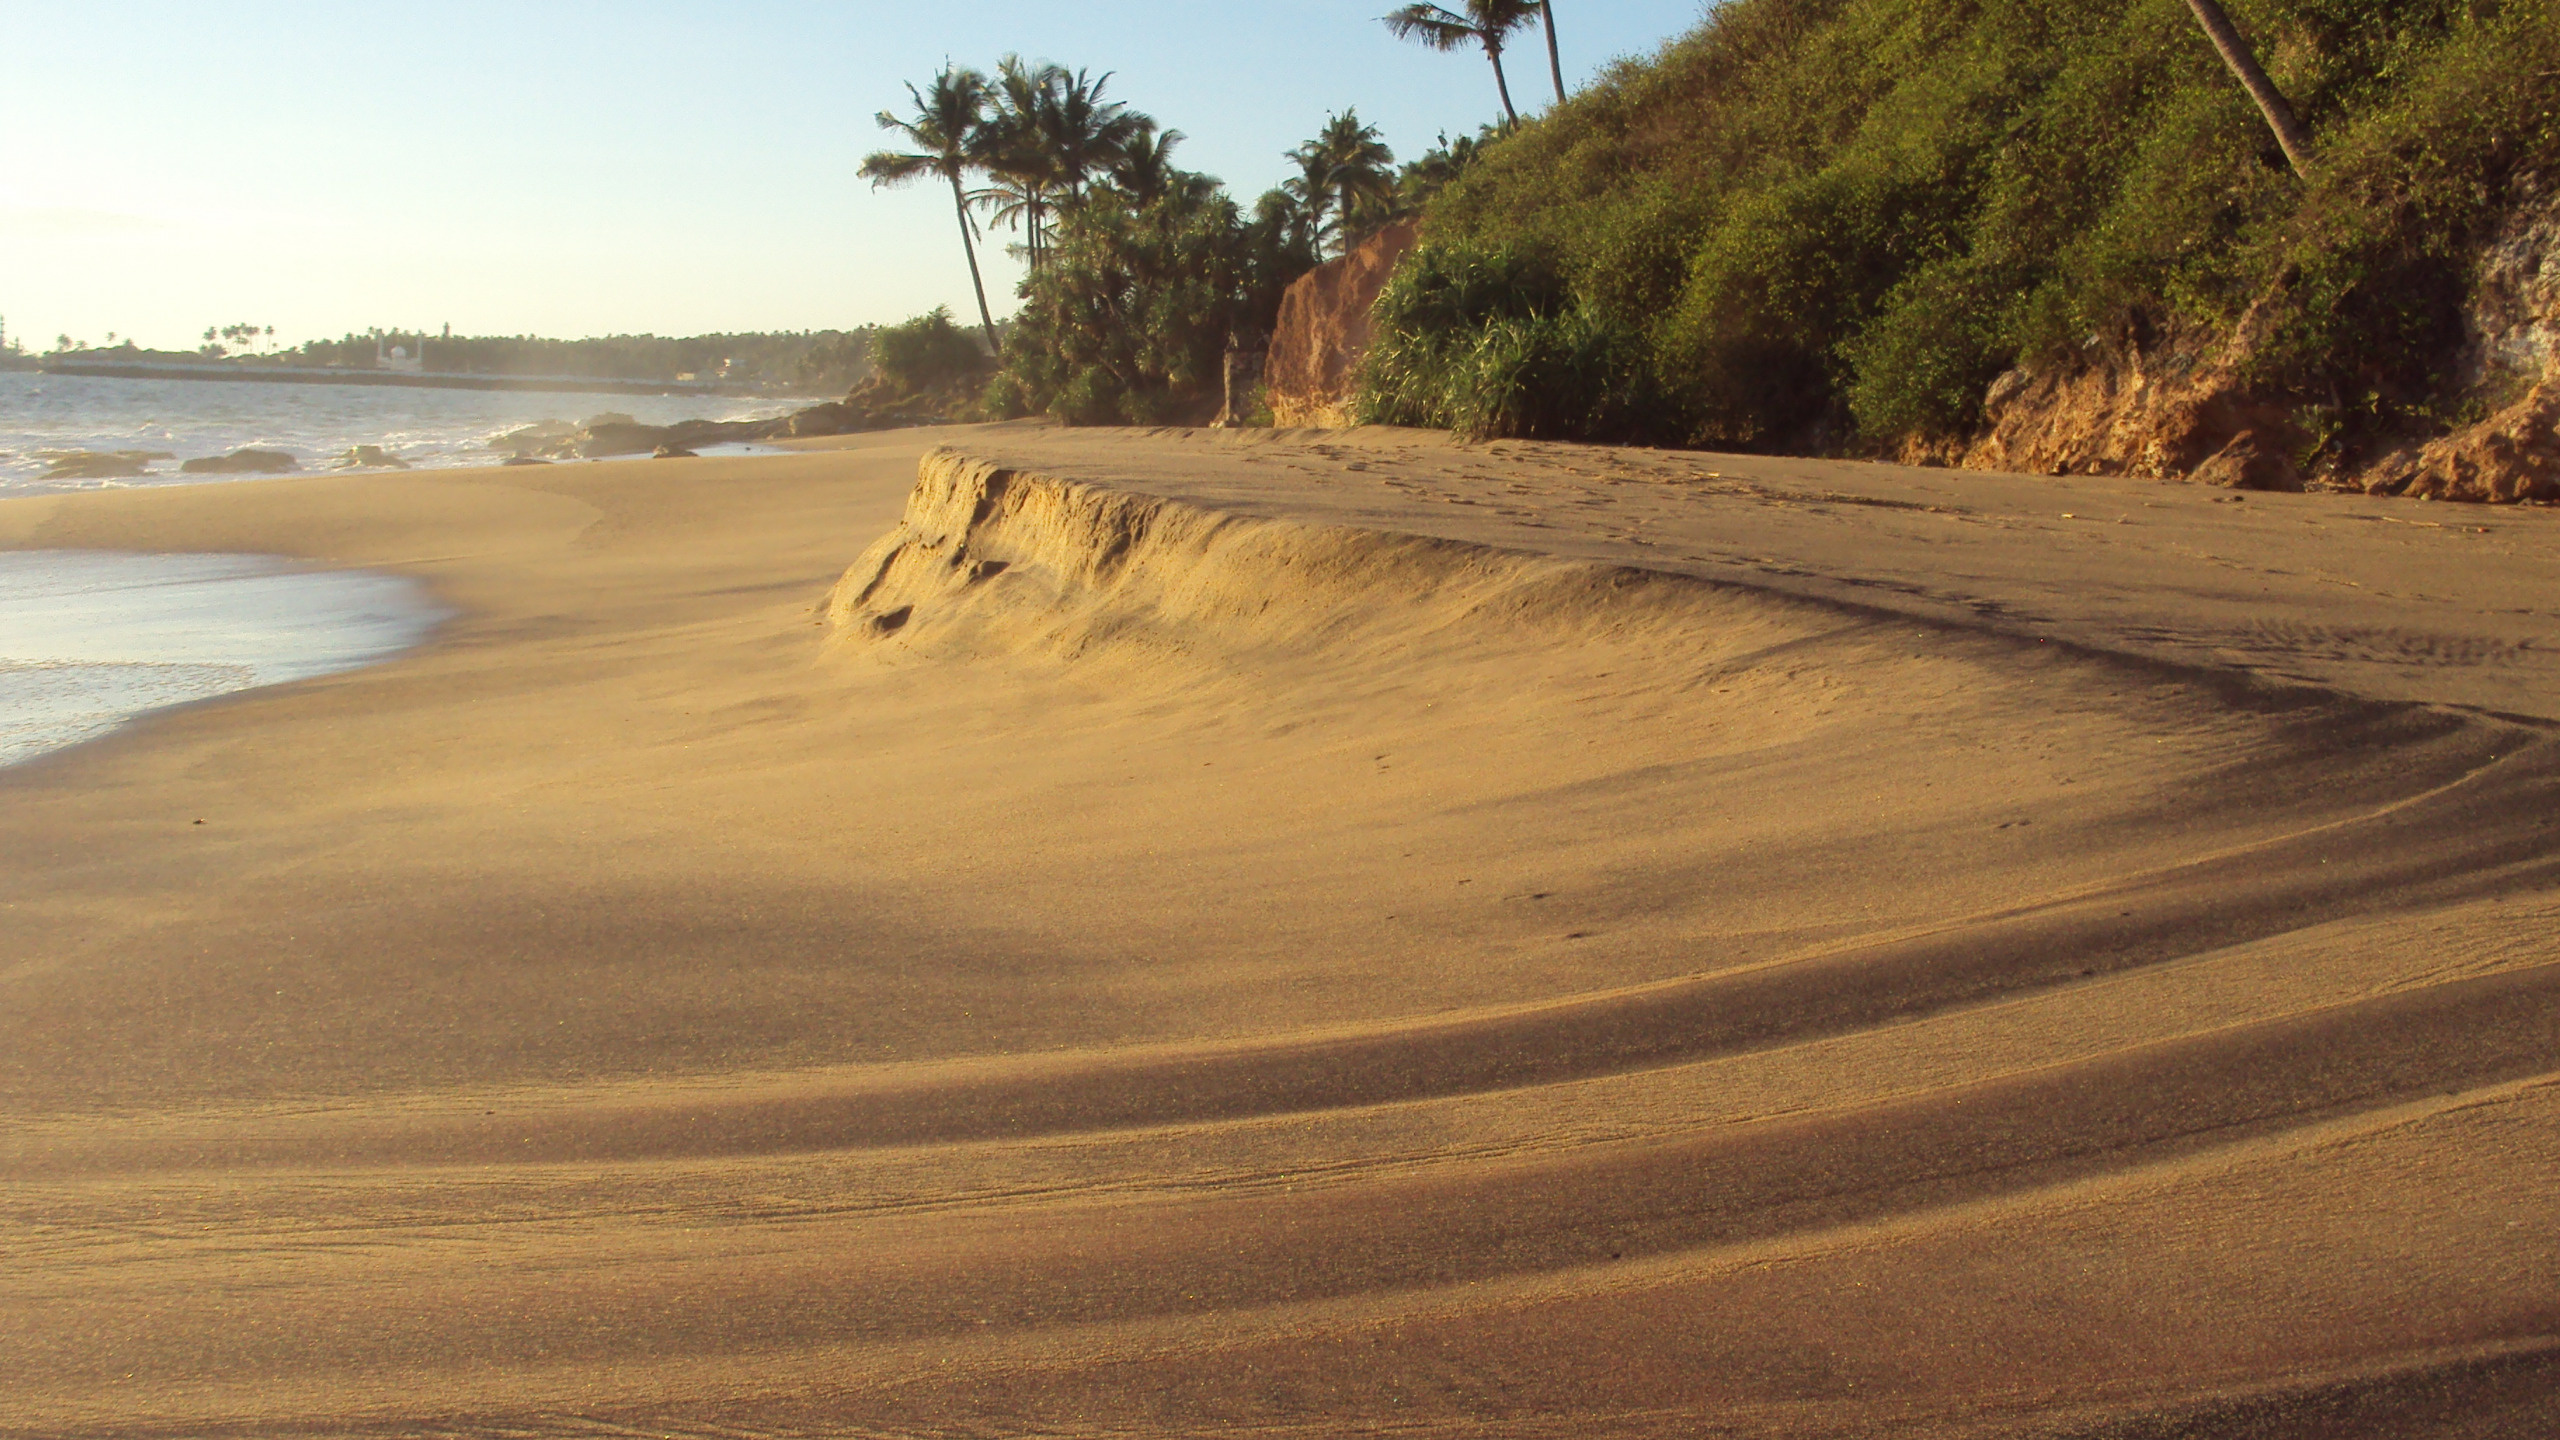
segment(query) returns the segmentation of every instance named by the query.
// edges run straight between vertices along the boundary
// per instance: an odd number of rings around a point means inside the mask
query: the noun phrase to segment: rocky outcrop
[[[2560,371],[2560,194],[2541,196],[2535,183],[2536,198],[2515,208],[2480,254],[2471,298],[2464,315],[2466,339],[2460,374],[2466,386],[2490,391],[2535,383]]]
[[[136,478],[147,474],[150,461],[175,458],[166,452],[134,451],[101,452],[73,451],[69,452],[41,452],[35,457],[49,466],[41,478],[48,481]]]
[[[2268,306],[2262,302],[2227,336],[2091,355],[2082,365],[2035,374],[2015,369],[1995,380],[1984,400],[1984,431],[1956,454],[1905,458],[1950,460],[1964,468],[2039,474],[2115,474],[2188,479],[2233,489],[2299,491],[2304,481],[2294,458],[2312,439],[2294,420],[2291,405],[2281,398],[2255,395],[2242,378],[2242,367],[2263,334]]]
[[[2297,458],[2313,450],[2312,436],[2297,420],[2299,398],[2254,393],[2242,377],[2274,304],[2262,301],[2225,336],[2094,353],[2079,365],[2002,375],[1985,397],[1983,428],[1968,444],[1910,447],[1905,460],[2041,474],[2132,474],[2259,490],[2339,489],[2481,503],[2560,502],[2560,198],[2527,181],[2524,198],[2476,256],[2461,352],[2445,357],[2454,389],[2494,408],[2488,419],[2444,436],[2411,435],[2329,463],[2327,472],[2307,482]]]
[[[2465,386],[2478,395],[2501,397],[2520,395],[2481,422],[2427,443],[2408,464],[2405,451],[2374,467],[2364,484],[2369,493],[2404,493],[2418,498],[2499,503],[2560,501],[2560,194],[2542,194],[2536,182],[2534,199],[2514,210],[2481,253],[2465,321],[2466,342],[2459,369]]]
[[[2429,444],[2419,453],[2414,471],[2403,477],[2384,472],[2369,484],[2370,493],[2404,493],[2417,498],[2481,502],[2560,501],[2560,383],[2547,382],[2532,389],[2524,399],[2487,420]]]
[[[408,463],[392,455],[383,447],[376,445],[357,445],[339,455],[334,462],[334,468],[345,469],[368,468],[409,469]]]
[[[299,466],[295,457],[284,452],[245,448],[224,456],[195,458],[183,462],[180,467],[181,473],[198,474],[259,474],[278,473],[296,470]]]
[[[1350,408],[1359,362],[1371,340],[1371,309],[1400,260],[1415,245],[1419,231],[1412,222],[1401,222],[1381,230],[1340,258],[1324,263],[1292,284],[1284,296],[1263,374],[1267,402],[1276,425],[1339,427],[1352,423]]]
[[[963,414],[974,397],[974,381],[913,393],[876,378],[855,387],[843,400],[823,402],[781,417],[749,421],[688,420],[665,426],[647,425],[622,412],[607,412],[574,424],[553,418],[522,427],[487,441],[489,449],[520,459],[598,459],[631,456],[674,458],[708,447],[783,438],[820,437],[947,422]]]
[[[708,445],[747,443],[790,431],[786,428],[792,418],[757,421],[723,421],[689,420],[666,426],[646,425],[620,414],[608,414],[574,425],[552,419],[525,426],[489,441],[489,448],[515,457],[553,459],[595,459],[655,454],[661,448],[692,449]]]

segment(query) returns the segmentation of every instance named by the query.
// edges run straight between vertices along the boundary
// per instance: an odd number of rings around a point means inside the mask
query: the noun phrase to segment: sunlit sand
[[[270,553],[415,577],[457,613],[429,645],[383,665],[175,712],[0,775],[0,1434],[2073,1435],[2192,1410],[2395,1435],[2430,1403],[2520,1417],[2554,1385],[2560,1039],[2560,653],[2544,649],[2558,538],[2548,515],[1571,446],[1465,445],[1417,432],[1153,434],[1000,426],[822,441],[795,455],[260,481],[0,501],[0,546]]]

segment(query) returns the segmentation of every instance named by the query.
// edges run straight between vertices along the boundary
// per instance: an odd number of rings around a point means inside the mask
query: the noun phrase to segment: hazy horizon
[[[0,318],[33,351],[59,336],[191,349],[208,326],[271,324],[281,346],[380,327],[481,335],[800,331],[892,322],[941,304],[973,310],[946,192],[927,187],[877,193],[854,173],[862,155],[889,142],[871,119],[948,61],[990,69],[1007,51],[1113,74],[1111,94],[1187,135],[1177,161],[1220,178],[1245,202],[1287,175],[1283,153],[1345,106],[1380,127],[1401,160],[1497,115],[1492,77],[1480,54],[1436,54],[1386,34],[1381,0],[1179,8],[1153,0],[1081,17],[1014,0],[957,11],[868,4],[834,9],[795,1],[697,13],[674,6],[466,5],[426,12],[358,7],[9,4],[0,49],[0,111],[16,141],[0,174]],[[1563,1],[1557,12],[1569,84],[1688,30],[1702,13],[1698,0]],[[1527,33],[1507,62],[1524,114],[1551,97],[1542,40]],[[998,315],[1009,313],[1018,270],[996,229],[982,255]]]

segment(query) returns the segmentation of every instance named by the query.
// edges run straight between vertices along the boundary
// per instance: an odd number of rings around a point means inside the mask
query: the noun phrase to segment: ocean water
[[[289,452],[307,469],[321,468],[357,445],[377,445],[414,467],[489,465],[504,458],[486,449],[489,439],[544,419],[577,422],[604,411],[627,414],[644,423],[753,419],[788,413],[813,402],[769,397],[556,394],[222,381],[124,380],[0,371],[0,496],[61,490],[208,481],[229,478],[180,475],[178,462],[252,447]],[[79,450],[167,452],[143,478],[108,481],[44,482],[45,453]]]
[[[411,579],[367,572],[311,570],[263,556],[0,550],[0,767],[100,737],[148,711],[253,688],[343,671],[387,658],[424,640],[448,614]]]

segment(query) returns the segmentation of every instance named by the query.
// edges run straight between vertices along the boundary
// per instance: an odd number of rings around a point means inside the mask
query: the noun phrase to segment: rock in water
[[[574,440],[582,428],[556,419],[546,419],[495,437],[488,442],[488,448],[520,455],[530,454]]]
[[[1371,309],[1397,265],[1416,242],[1418,226],[1401,221],[1378,232],[1344,256],[1325,263],[1294,282],[1284,296],[1262,376],[1276,425],[1337,427],[1351,424],[1352,376],[1371,339]]]
[[[335,468],[380,468],[403,469],[411,468],[406,462],[391,455],[380,445],[360,445],[351,448],[336,459]]]
[[[138,477],[147,474],[147,462],[142,456],[132,454],[79,451],[47,456],[51,464],[42,478],[46,480],[82,480]]]
[[[298,463],[293,456],[284,452],[250,449],[242,449],[225,456],[190,459],[180,465],[182,473],[201,474],[244,474],[275,473],[299,469]]]
[[[575,452],[581,458],[601,458],[625,455],[647,454],[668,441],[670,431],[665,427],[643,425],[626,419],[620,419],[607,423],[590,423],[576,443]]]

